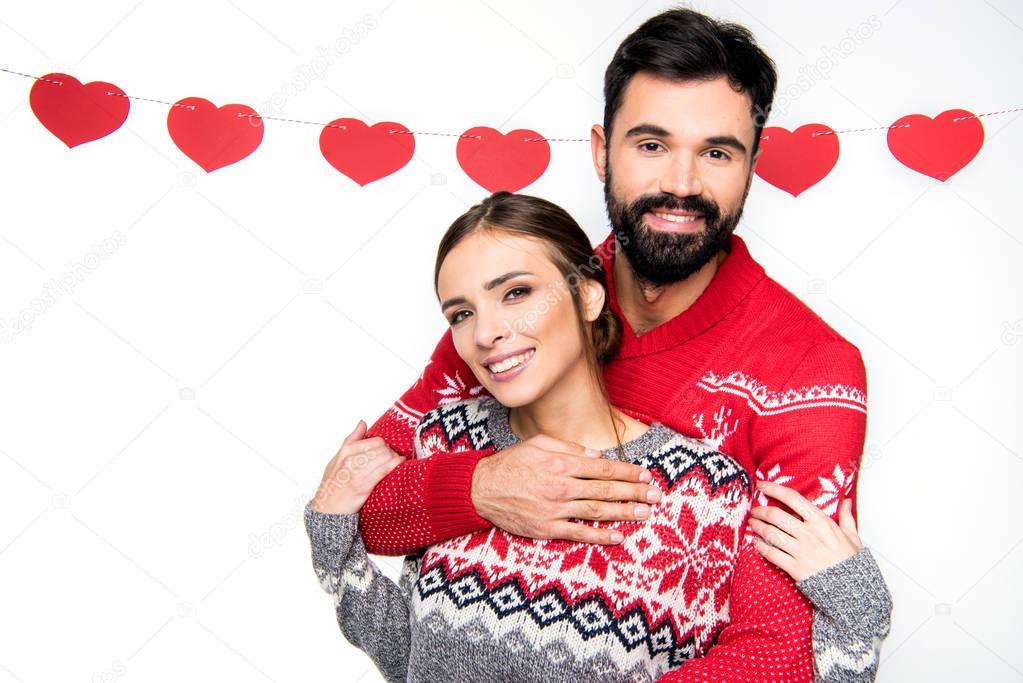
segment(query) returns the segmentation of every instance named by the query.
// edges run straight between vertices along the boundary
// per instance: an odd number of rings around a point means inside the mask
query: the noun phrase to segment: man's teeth
[[[692,222],[698,219],[700,216],[686,216],[662,213],[655,213],[654,215],[659,218],[666,221],[678,223]]]
[[[532,349],[524,353],[517,355],[489,365],[488,367],[493,373],[498,373],[506,371],[523,363],[534,355],[536,349]]]

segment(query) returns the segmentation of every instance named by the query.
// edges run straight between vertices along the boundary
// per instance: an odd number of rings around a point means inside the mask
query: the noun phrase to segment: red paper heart
[[[755,168],[756,174],[770,184],[790,193],[794,198],[826,177],[836,164],[839,156],[839,138],[829,126],[814,123],[801,126],[792,132],[780,127],[764,127],[760,145],[762,149]]]
[[[460,165],[470,178],[490,192],[502,190],[515,192],[537,180],[545,171],[550,161],[550,147],[545,138],[532,130],[520,129],[514,130],[505,135],[490,127],[475,127],[464,132],[456,146],[456,155]]]
[[[984,130],[979,118],[961,108],[943,112],[933,119],[921,114],[907,115],[896,121],[889,129],[887,139],[889,148],[894,157],[909,168],[943,182],[967,165],[978,153],[984,141]]]
[[[101,138],[117,130],[127,118],[130,107],[129,100],[121,89],[109,83],[96,81],[84,85],[72,76],[60,73],[50,73],[36,81],[30,92],[30,106],[42,125],[70,148]]]
[[[325,159],[337,170],[362,186],[397,172],[411,160],[415,149],[414,137],[404,125],[391,122],[381,122],[369,127],[361,119],[341,118],[333,121],[321,131],[319,142],[320,150]]]
[[[245,105],[229,104],[219,108],[204,98],[191,97],[180,100],[171,107],[167,121],[168,131],[175,144],[190,158],[206,171],[210,172],[241,160],[253,152],[261,143],[263,136],[263,122],[253,109]]]

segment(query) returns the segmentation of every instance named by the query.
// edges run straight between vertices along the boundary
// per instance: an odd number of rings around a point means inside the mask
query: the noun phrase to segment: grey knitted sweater
[[[692,588],[662,596],[678,609],[671,622],[652,623],[653,606],[645,605],[615,620],[610,603],[593,600],[594,585],[587,585],[577,566],[565,571],[555,566],[561,580],[557,591],[539,581],[532,565],[544,553],[522,544],[502,563],[490,550],[496,530],[453,539],[447,553],[441,544],[406,558],[398,586],[383,575],[368,557],[358,532],[358,516],[318,513],[307,504],[304,520],[311,544],[313,566],[322,588],[333,597],[338,625],[348,641],[368,654],[388,681],[563,680],[648,681],[706,651],[727,618],[727,585],[731,572],[697,572],[706,586],[697,586],[707,599],[691,601]],[[814,604],[813,642],[816,681],[868,681],[874,679],[881,642],[887,634],[891,599],[876,564],[866,547],[852,557],[796,584]],[[698,515],[716,516],[718,527],[733,531],[728,548],[708,563],[718,568],[734,561],[749,503],[747,478],[734,461],[656,422],[645,434],[623,445],[626,458],[650,466],[658,454],[677,461],[680,444],[687,462],[714,463],[694,478],[705,484],[709,470],[723,483],[717,496],[706,486],[681,485],[676,497],[697,505]],[[472,422],[477,434],[500,450],[518,441],[507,423],[507,410],[495,401],[477,399],[424,415],[423,426]],[[707,549],[685,548],[686,574],[694,573]],[[584,544],[519,540],[523,544],[557,544],[558,558],[577,552]],[[588,598],[573,604],[564,587],[575,586]],[[510,569],[517,581],[486,581]],[[674,487],[666,487],[667,495],[657,507],[670,509]],[[622,593],[630,600],[626,586],[633,577],[620,576]],[[468,570],[479,565],[487,570],[480,576]],[[673,568],[661,564],[659,572],[670,574]],[[617,457],[616,449],[607,450],[604,457]],[[434,429],[432,447],[438,446]]]

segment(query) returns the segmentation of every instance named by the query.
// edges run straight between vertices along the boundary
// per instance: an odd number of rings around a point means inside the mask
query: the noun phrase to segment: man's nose
[[[661,191],[680,197],[702,194],[703,190],[698,167],[695,159],[690,156],[685,156],[673,158],[662,175],[660,187]]]

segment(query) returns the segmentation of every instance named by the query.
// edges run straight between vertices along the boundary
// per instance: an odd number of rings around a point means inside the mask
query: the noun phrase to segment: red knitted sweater
[[[732,235],[728,255],[701,296],[683,313],[638,337],[625,320],[622,348],[604,373],[612,403],[642,422],[661,422],[736,458],[755,479],[768,479],[792,487],[836,519],[840,500],[851,497],[856,517],[856,477],[864,443],[866,416],[866,377],[859,352],[787,290],[766,275],[738,236]],[[812,681],[812,607],[789,576],[763,559],[752,544],[752,532],[747,532],[732,584],[730,622],[704,657],[687,662],[662,681]],[[360,513],[363,539],[370,553],[397,555],[491,526],[476,514],[469,497],[475,463],[490,451],[442,455],[403,463],[378,485]],[[449,329],[442,337],[420,378],[368,431],[367,436],[382,436],[396,452],[412,457],[415,431],[424,413],[437,405],[487,394],[457,353]],[[594,250],[605,264],[611,307],[623,319],[613,281],[614,233]],[[761,495],[756,504],[777,504]]]

